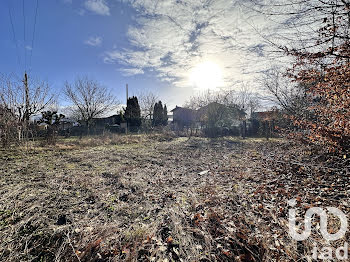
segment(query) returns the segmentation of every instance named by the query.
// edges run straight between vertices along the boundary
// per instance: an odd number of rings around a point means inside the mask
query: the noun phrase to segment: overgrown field
[[[0,151],[0,261],[7,261],[305,261],[315,243],[321,247],[326,244],[317,229],[308,240],[298,244],[288,236],[288,200],[296,198],[300,221],[309,206],[335,206],[347,214],[350,209],[349,194],[350,190],[348,160],[344,157],[338,167],[319,154],[308,149],[285,141],[243,140],[231,138],[211,139],[197,138],[176,138],[155,136],[124,136],[107,139],[90,138],[61,140],[56,147],[37,147],[33,149]],[[331,232],[337,231],[340,222],[336,219],[331,219],[327,229]],[[329,244],[337,247],[343,240]]]

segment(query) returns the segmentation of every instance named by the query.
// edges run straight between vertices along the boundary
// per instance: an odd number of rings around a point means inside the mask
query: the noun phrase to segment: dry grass
[[[35,149],[24,151],[1,152],[0,165],[1,172],[0,185],[0,260],[7,261],[297,261],[310,254],[313,240],[321,244],[320,238],[316,235],[301,247],[291,240],[288,235],[286,202],[293,197],[302,196],[300,203],[310,203],[318,193],[315,185],[305,179],[309,176],[294,170],[291,158],[300,158],[301,151],[282,141],[246,140],[227,138],[213,140],[201,138],[176,138],[170,134],[157,135],[107,136],[100,138],[94,137],[60,140],[56,147]],[[338,200],[325,196],[323,200],[338,206],[343,199]],[[288,163],[282,168],[278,163],[282,158]],[[283,156],[281,152],[291,152],[296,151],[295,155]]]

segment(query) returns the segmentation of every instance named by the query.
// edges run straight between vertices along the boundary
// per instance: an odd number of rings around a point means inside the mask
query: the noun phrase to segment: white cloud
[[[120,69],[120,70],[124,76],[132,76],[137,75],[144,74],[144,71],[142,69],[136,68],[122,68],[124,69]]]
[[[241,82],[256,82],[255,77],[263,70],[267,69],[269,46],[264,44],[264,40],[257,34],[255,24],[263,28],[268,26],[262,17],[258,16],[248,19],[246,13],[242,11],[238,1],[220,0],[211,1],[201,0],[182,1],[166,0],[161,1],[147,0],[124,0],[138,12],[135,25],[130,26],[127,33],[130,44],[130,49],[116,49],[105,53],[104,59],[105,63],[116,63],[127,69],[131,67],[133,72],[142,72],[149,70],[156,72],[157,77],[162,81],[169,82],[178,87],[190,87],[189,72],[199,63],[209,60],[219,65],[223,70],[224,83],[222,88],[229,88]]]
[[[110,9],[105,0],[86,0],[84,5],[86,9],[95,13],[99,15],[110,15]]]
[[[102,37],[91,37],[83,42],[86,44],[92,46],[100,46],[102,43]]]
[[[77,12],[80,16],[84,16],[86,12],[87,11],[83,9],[79,9]]]

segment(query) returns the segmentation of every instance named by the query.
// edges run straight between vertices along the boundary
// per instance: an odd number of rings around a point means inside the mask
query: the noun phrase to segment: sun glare
[[[220,67],[216,64],[212,62],[208,61],[197,65],[192,71],[190,74],[190,81],[192,85],[199,89],[215,89],[222,85],[223,83],[222,71]]]

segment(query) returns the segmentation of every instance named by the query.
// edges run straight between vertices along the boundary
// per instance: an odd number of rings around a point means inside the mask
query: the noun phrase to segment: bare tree
[[[289,54],[296,55],[301,54],[318,59],[328,57],[350,59],[350,54],[344,54],[339,46],[348,45],[350,38],[350,0],[295,0],[291,1],[279,0],[267,0],[263,1],[255,0],[249,0],[242,2],[251,17],[255,14],[263,15],[270,21],[267,33],[262,30],[261,35],[268,42],[279,49],[285,54]],[[331,63],[330,59],[325,59],[324,63]]]
[[[241,112],[240,118],[241,122],[241,128],[242,136],[244,139],[247,135],[248,129],[247,124],[247,120],[252,117],[253,113],[257,111],[261,106],[261,99],[258,93],[253,91],[247,84],[243,83],[242,84],[238,89],[237,91],[232,94],[233,95],[229,96],[230,99],[228,105],[232,107],[237,107]]]
[[[309,101],[306,91],[307,91],[307,86],[297,86],[297,84],[293,82],[283,73],[277,69],[273,68],[266,72],[264,76],[260,80],[262,86],[266,94],[262,99],[266,101],[272,102],[273,104],[278,106],[282,109],[287,113],[295,115],[303,114],[308,105]]]
[[[69,108],[72,114],[85,123],[89,129],[94,118],[103,116],[106,113],[116,108],[117,104],[115,98],[107,88],[101,85],[97,81],[87,78],[89,77],[78,77],[73,84],[66,82],[64,92],[68,100],[72,103],[72,107]]]
[[[191,109],[197,110],[203,107],[215,102],[218,103],[223,103],[223,104],[227,102],[228,94],[227,92],[217,92],[208,90],[193,96],[186,102],[184,106]]]
[[[204,132],[210,136],[214,136],[231,132],[237,127],[237,121],[244,120],[245,113],[244,106],[241,106],[242,102],[248,105],[249,100],[248,93],[241,94],[235,90],[230,90],[214,92],[209,90],[196,96],[192,96],[189,101],[186,102],[185,106],[192,109],[197,110],[197,119],[204,128]]]
[[[27,74],[26,73],[24,79],[22,82],[14,80],[14,76],[2,76],[0,80],[0,103],[6,108],[12,111],[13,113],[18,119],[20,123],[29,122],[31,116],[38,114],[48,106],[54,102],[54,95],[50,91],[49,85],[43,81],[35,80],[29,81]]]
[[[248,115],[256,111],[257,109],[261,107],[260,98],[257,92],[254,92],[246,83],[242,83],[242,85],[235,91],[228,91],[225,97],[226,104],[229,106],[236,106],[241,110],[242,110]]]
[[[146,92],[139,95],[138,96],[138,100],[140,105],[141,111],[141,115],[143,119],[147,119],[152,120],[153,116],[154,108],[155,104],[159,101],[159,97],[153,93],[151,92]]]
[[[247,114],[256,110],[261,106],[260,99],[259,95],[251,90],[247,85],[243,83],[239,88],[213,92],[215,91],[208,91],[201,93],[196,96],[192,96],[185,104],[185,108],[186,107],[197,110],[212,103],[217,103],[222,104],[228,107],[231,107],[237,109],[244,110]]]
[[[18,122],[15,115],[7,108],[2,105],[0,105],[0,139],[2,147],[6,147],[12,142],[17,140],[18,139],[17,130],[18,126]]]
[[[20,140],[28,136],[29,128],[28,128],[31,117],[38,114],[50,105],[54,100],[54,95],[50,92],[50,88],[46,82],[32,79],[29,79],[26,73],[22,81],[16,80],[14,76],[10,76],[2,75],[0,78],[0,103],[3,113],[3,118],[6,114],[6,127],[10,124],[7,120],[11,120],[11,128],[7,128],[6,130],[13,132],[17,133],[17,139]],[[6,137],[13,137],[15,136],[7,133]],[[3,135],[4,131],[2,131]]]

